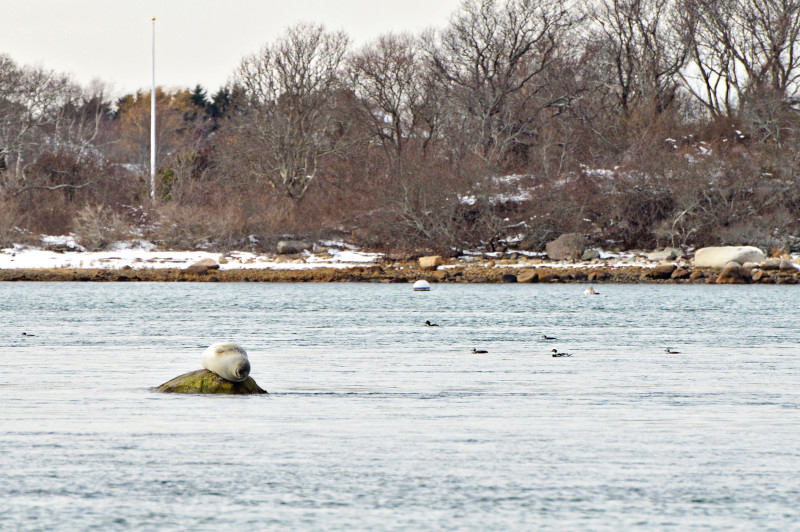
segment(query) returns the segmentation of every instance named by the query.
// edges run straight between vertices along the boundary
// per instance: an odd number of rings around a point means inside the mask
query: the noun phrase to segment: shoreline
[[[202,272],[189,272],[182,268],[125,268],[118,269],[82,268],[34,268],[0,269],[0,282],[315,282],[346,282],[411,283],[422,278],[431,283],[457,283],[466,284],[489,283],[572,283],[595,284],[632,283],[687,284],[721,284],[718,278],[719,270],[672,265],[665,268],[650,265],[590,264],[566,264],[555,266],[543,266],[516,264],[510,265],[459,263],[434,270],[420,268],[409,261],[342,268],[320,267],[305,269],[212,269]],[[750,277],[730,284],[800,284],[800,271],[755,270]]]

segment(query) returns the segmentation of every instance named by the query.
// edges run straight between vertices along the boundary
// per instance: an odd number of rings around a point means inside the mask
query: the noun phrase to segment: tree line
[[[74,231],[88,247],[100,248],[118,238],[147,238],[172,247],[264,247],[287,235],[311,238],[335,237],[386,250],[456,252],[466,248],[503,249],[509,246],[535,250],[563,232],[581,232],[601,245],[627,248],[663,245],[754,244],[769,248],[792,246],[800,235],[797,143],[800,63],[800,0],[465,0],[445,26],[416,34],[390,33],[357,47],[345,33],[309,23],[295,25],[233,68],[230,82],[211,95],[202,87],[156,90],[158,163],[155,205],[149,201],[149,90],[112,99],[101,82],[83,88],[64,75],[39,67],[22,66],[0,54],[0,243]]]

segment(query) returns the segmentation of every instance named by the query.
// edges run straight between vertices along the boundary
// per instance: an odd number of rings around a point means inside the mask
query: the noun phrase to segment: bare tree
[[[536,119],[535,112],[522,117],[519,112],[509,113],[509,104],[513,95],[520,95],[525,106],[539,96],[542,74],[557,55],[565,32],[574,21],[565,0],[510,0],[503,2],[496,0],[466,0],[443,32],[426,34],[423,45],[432,67],[451,88],[449,96],[462,116],[470,118],[474,125],[472,133],[476,140],[474,151],[490,167],[496,166],[515,141],[528,134]],[[554,101],[536,102],[537,107],[552,105]],[[513,116],[517,119],[509,124],[508,117]]]
[[[349,74],[359,103],[369,122],[372,135],[379,140],[391,167],[400,159],[408,142],[417,140],[425,147],[430,139],[435,135],[436,123],[425,111],[430,109],[426,105],[432,95],[428,93],[424,69],[416,39],[408,34],[386,34],[367,45],[349,59]]]
[[[95,185],[95,170],[104,163],[107,155],[105,151],[111,113],[105,87],[97,81],[85,89],[70,81],[68,76],[40,68],[19,67],[6,56],[0,56],[0,168],[5,171],[2,186],[15,196],[30,190],[63,192],[70,201],[75,191]]]
[[[339,72],[349,45],[348,37],[343,32],[327,32],[322,25],[300,24],[289,28],[273,45],[267,45],[257,54],[245,58],[236,72],[234,83],[241,87],[244,98],[241,104],[241,111],[230,126],[228,152],[243,163],[239,168],[255,180],[267,182],[282,194],[294,200],[300,200],[317,177],[323,158],[339,153],[343,146],[342,123],[336,111],[341,97],[341,84]]]
[[[750,103],[762,100],[782,101],[789,107],[796,106],[800,76],[800,0],[684,0],[682,4],[685,31],[692,37],[692,67],[685,72],[686,88],[702,103],[712,116],[732,117],[736,115]]]
[[[100,81],[93,81],[87,88],[75,86],[68,92],[68,99],[61,110],[61,118],[54,123],[53,134],[60,149],[73,153],[78,161],[92,160],[106,157],[110,145],[116,140],[114,135],[110,132],[113,114],[109,98],[109,88]]]
[[[617,97],[620,108],[627,114],[635,107],[646,106],[651,114],[660,114],[673,102],[679,82],[678,74],[685,65],[689,50],[688,41],[682,34],[676,11],[678,0],[598,0],[589,11],[592,23],[590,39],[595,42],[603,61],[601,72],[607,73]]]
[[[19,67],[7,56],[0,56],[0,160],[5,168],[12,169],[15,177],[25,180],[25,166],[34,163],[36,147],[48,141],[46,137],[63,117],[65,106],[75,94],[75,87],[66,76],[41,68]]]

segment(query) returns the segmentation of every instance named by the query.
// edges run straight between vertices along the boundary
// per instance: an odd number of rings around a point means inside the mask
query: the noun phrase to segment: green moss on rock
[[[233,395],[266,394],[268,393],[259,387],[251,376],[241,382],[231,382],[208,370],[202,369],[181,375],[157,387],[155,391],[166,393],[205,394],[228,394]]]

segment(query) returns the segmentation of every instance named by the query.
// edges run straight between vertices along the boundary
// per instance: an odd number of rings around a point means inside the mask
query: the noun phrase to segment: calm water
[[[800,530],[800,286],[697,286],[599,285],[600,296],[583,296],[581,285],[438,285],[429,293],[413,293],[409,285],[356,284],[154,284],[0,283],[0,530],[267,530],[490,530],[495,529]],[[248,350],[255,380],[271,394],[265,397],[176,396],[153,393],[150,388],[198,367],[203,347],[220,340],[237,340]],[[570,359],[547,356],[553,347],[575,354]],[[552,343],[539,339],[542,333],[559,337]],[[489,350],[488,355],[471,354],[472,347]],[[424,327],[427,318],[441,327]],[[667,345],[682,354],[665,354]]]

